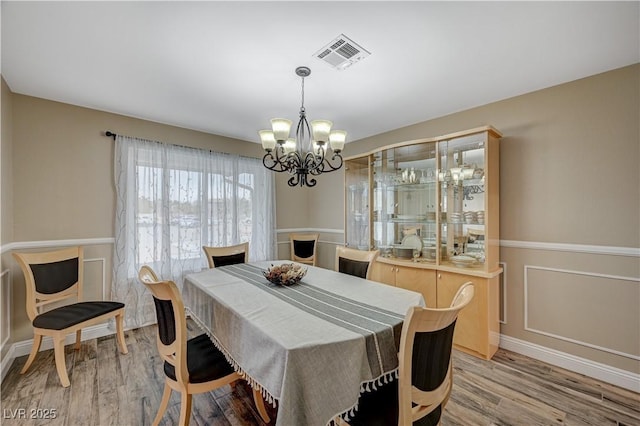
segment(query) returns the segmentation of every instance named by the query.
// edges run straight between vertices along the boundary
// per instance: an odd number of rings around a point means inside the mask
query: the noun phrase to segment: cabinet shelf
[[[356,191],[345,191],[345,240],[348,246],[363,249],[379,249],[381,254],[373,266],[371,280],[422,293],[428,307],[445,308],[449,306],[458,288],[466,282],[474,282],[475,298],[459,317],[453,342],[458,349],[486,359],[491,358],[497,349],[496,340],[491,337],[499,334],[498,308],[499,304],[498,278],[502,270],[499,265],[499,158],[498,149],[500,133],[488,126],[441,137],[388,145],[366,154],[345,159],[345,186]],[[412,255],[415,245],[422,245],[420,256],[416,260],[395,256]],[[468,257],[473,257],[478,261],[470,265]],[[405,238],[414,234],[419,237],[420,243],[414,238]],[[403,246],[402,241],[411,241],[411,245]],[[467,257],[454,258],[465,253]]]

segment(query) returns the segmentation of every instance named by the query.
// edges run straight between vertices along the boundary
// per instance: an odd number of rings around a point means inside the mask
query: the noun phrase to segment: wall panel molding
[[[640,356],[628,353],[581,340],[548,331],[537,329],[529,325],[529,289],[530,285],[529,280],[529,270],[536,270],[594,277],[615,280],[635,282],[636,284],[640,284],[640,278],[636,277],[629,277],[589,272],[585,271],[570,270],[530,265],[524,265],[524,329],[530,332],[565,341],[616,355],[640,361]]]
[[[85,263],[92,262],[101,262],[102,274],[102,292],[103,300],[109,300],[106,294],[106,258],[102,257],[100,258],[85,258],[84,261]]]
[[[508,306],[507,299],[507,266],[506,262],[499,262],[499,265],[502,267],[503,271],[500,277],[500,287],[501,285],[500,291],[502,295],[502,318],[498,321],[502,324],[507,324],[507,304]]]
[[[11,273],[9,269],[5,269],[0,274],[0,311],[2,316],[0,319],[2,330],[1,334],[5,337],[0,344],[0,352],[5,346],[5,345],[10,338],[11,332],[11,308],[12,304],[11,279]]]

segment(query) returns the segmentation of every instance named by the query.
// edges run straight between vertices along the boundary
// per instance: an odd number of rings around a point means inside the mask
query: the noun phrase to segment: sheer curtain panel
[[[139,327],[155,321],[155,308],[146,288],[136,280],[138,271],[142,265],[150,265],[164,279],[173,279],[180,287],[185,275],[207,266],[201,246],[221,246],[249,242],[249,259],[253,261],[273,259],[276,253],[274,192],[274,175],[263,167],[260,160],[117,135],[115,143],[114,169],[116,190],[115,239],[112,293],[115,300],[123,301],[127,305],[125,327]]]

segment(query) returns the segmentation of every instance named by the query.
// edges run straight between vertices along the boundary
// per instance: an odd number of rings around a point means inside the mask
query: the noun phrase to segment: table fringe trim
[[[193,313],[189,308],[186,308],[190,316],[199,327],[205,332],[212,342],[223,354],[227,360],[241,377],[249,383],[251,387],[258,390],[261,394],[264,400],[270,404],[275,408],[277,398],[273,397],[262,385],[247,374],[238,364],[219,341],[209,332],[207,328]],[[362,382],[360,386],[360,394],[377,390],[378,386],[382,386],[391,382],[399,379],[399,368],[395,369],[371,380]],[[354,416],[358,409],[358,401],[353,406],[342,412],[335,415],[327,424],[327,426],[342,426],[337,420],[338,418],[348,422]]]
[[[371,392],[377,390],[378,387],[399,379],[399,369],[395,367],[395,369],[372,380],[368,381],[362,382],[360,386],[360,395],[366,392]],[[338,418],[348,422],[352,418],[354,417],[358,409],[358,401],[352,407],[336,415],[328,424],[328,426],[339,426],[341,425],[337,420]]]
[[[264,400],[270,404],[275,408],[277,399],[271,395],[269,391],[258,382],[248,375],[238,364],[224,347],[217,339],[217,338],[210,333],[206,327],[189,308],[186,308],[191,317],[201,330],[205,332],[212,342],[223,354],[227,360],[241,377],[249,383],[251,387],[258,390],[261,394]]]

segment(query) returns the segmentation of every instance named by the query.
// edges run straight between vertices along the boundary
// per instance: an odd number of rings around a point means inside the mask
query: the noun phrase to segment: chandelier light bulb
[[[261,140],[263,149],[268,152],[272,151],[275,148],[276,144],[276,140],[273,131],[269,130],[261,130],[258,132]]]
[[[331,148],[334,152],[338,153],[343,150],[346,139],[347,132],[342,130],[333,130],[329,135],[329,140]]]
[[[287,119],[281,118],[275,118],[271,120],[272,128],[276,141],[286,141],[289,137],[292,121]]]
[[[296,151],[296,139],[294,138],[288,138],[284,144],[283,147],[284,153],[287,154]]]
[[[314,120],[310,123],[312,130],[313,140],[320,142],[326,143],[329,139],[329,135],[331,131],[332,122],[327,120]]]

